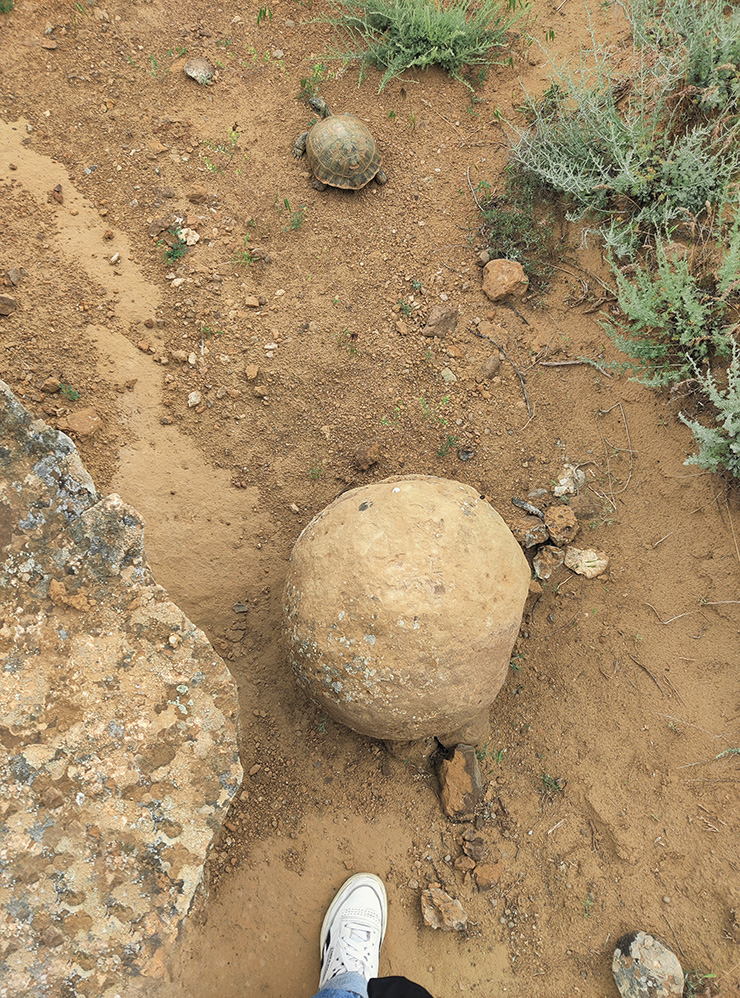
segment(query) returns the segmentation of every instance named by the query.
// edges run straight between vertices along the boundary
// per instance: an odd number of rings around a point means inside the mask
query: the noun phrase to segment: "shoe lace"
[[[333,977],[342,972],[358,972],[367,977],[369,971],[374,965],[378,947],[376,936],[376,930],[372,927],[353,920],[344,922],[341,928],[339,944],[332,954],[332,965],[328,968],[329,972],[328,976]]]

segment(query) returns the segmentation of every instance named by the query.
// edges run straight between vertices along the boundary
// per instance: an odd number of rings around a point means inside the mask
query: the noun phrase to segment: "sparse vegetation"
[[[348,47],[336,54],[345,62],[356,60],[360,62],[360,81],[364,77],[369,64],[383,70],[379,91],[383,90],[389,81],[409,69],[438,66],[473,90],[473,84],[462,75],[465,69],[485,72],[490,66],[513,61],[508,45],[508,34],[527,7],[518,0],[483,0],[476,4],[469,0],[449,0],[445,5],[429,0],[335,0],[336,15],[329,20],[346,40]]]
[[[718,426],[708,427],[681,414],[680,418],[691,430],[698,446],[698,453],[688,458],[686,464],[694,464],[713,472],[724,471],[740,480],[740,348],[733,342],[733,356],[726,373],[727,385],[723,390],[718,386],[711,373],[696,372],[696,377],[703,391],[717,409],[715,420]]]
[[[689,460],[712,470],[740,471],[738,432],[740,424],[740,387],[735,349],[740,307],[740,235],[737,188],[740,171],[740,69],[740,9],[723,5],[719,0],[704,0],[698,5],[687,0],[634,0],[628,12],[633,31],[632,74],[621,71],[616,50],[594,44],[573,63],[555,70],[550,86],[539,100],[528,99],[521,109],[531,126],[520,134],[512,156],[519,170],[546,193],[564,197],[571,218],[592,223],[603,236],[616,284],[617,300],[624,316],[610,322],[606,330],[629,359],[625,367],[644,383],[657,388],[692,378],[716,406],[718,429],[685,419],[697,438],[699,453]],[[713,359],[732,356],[724,392],[708,369]]]
[[[14,3],[13,0],[0,0],[0,13],[8,13],[12,11],[14,7]]]
[[[78,401],[81,397],[81,392],[70,385],[60,384],[60,393],[64,395],[69,401]]]
[[[180,229],[176,228],[171,228],[168,233],[168,237],[159,241],[158,245],[164,244],[166,247],[163,254],[164,258],[167,263],[175,263],[184,256],[188,252],[189,248],[186,242],[182,238]]]

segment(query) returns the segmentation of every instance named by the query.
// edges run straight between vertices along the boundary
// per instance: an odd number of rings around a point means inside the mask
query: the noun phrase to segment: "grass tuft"
[[[521,0],[448,0],[444,3],[431,0],[335,0],[336,15],[329,20],[347,40],[350,47],[336,55],[345,62],[360,61],[360,82],[364,78],[368,65],[384,70],[378,92],[407,69],[437,66],[472,89],[472,84],[462,76],[463,69],[478,70],[476,82],[481,81],[489,67],[513,61],[508,46],[510,31],[527,8]]]

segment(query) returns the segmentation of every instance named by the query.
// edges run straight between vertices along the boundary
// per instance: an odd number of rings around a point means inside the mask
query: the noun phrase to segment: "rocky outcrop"
[[[100,498],[69,437],[32,418],[0,381],[0,856],[0,978],[8,994],[34,998],[67,994],[100,998],[147,993],[166,965],[169,947],[201,881],[205,856],[243,775],[237,753],[237,698],[232,678],[205,638],[154,581],[145,560],[142,520],[116,495]]]

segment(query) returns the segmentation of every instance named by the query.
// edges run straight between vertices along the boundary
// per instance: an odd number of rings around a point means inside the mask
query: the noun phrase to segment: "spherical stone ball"
[[[389,740],[409,740],[437,736],[446,744],[462,741],[477,742],[487,728],[489,707],[505,681],[530,582],[529,564],[501,516],[471,486],[434,477],[412,476],[395,478],[346,492],[316,516],[301,533],[292,551],[284,597],[283,627],[288,659],[299,682],[332,717],[364,735]]]

